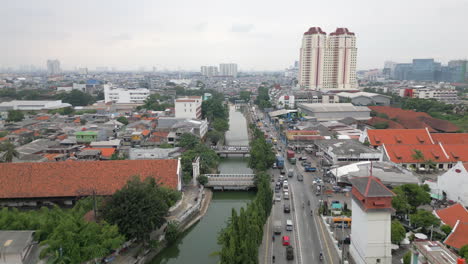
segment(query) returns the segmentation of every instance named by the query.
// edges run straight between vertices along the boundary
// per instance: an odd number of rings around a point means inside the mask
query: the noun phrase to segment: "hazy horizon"
[[[47,59],[59,59],[64,70],[71,70],[77,67],[86,67],[92,71],[97,67],[115,67],[120,70],[134,70],[144,66],[148,72],[154,65],[158,69],[198,71],[201,65],[217,65],[230,62],[237,63],[241,71],[278,71],[290,66],[298,59],[302,36],[309,27],[319,26],[329,34],[338,27],[346,27],[357,35],[358,61],[358,70],[383,67],[384,61],[409,62],[414,58],[432,58],[445,64],[450,60],[468,58],[468,31],[465,16],[468,11],[468,1],[461,0],[429,1],[416,0],[410,1],[396,0],[389,4],[368,0],[323,2],[303,1],[281,2],[243,0],[229,3],[211,0],[166,2],[145,0],[133,1],[93,1],[87,0],[74,2],[53,0],[36,1],[26,0],[22,1],[5,1],[0,12],[0,31],[3,40],[0,44],[0,67],[17,67],[21,65],[34,65],[45,69]]]

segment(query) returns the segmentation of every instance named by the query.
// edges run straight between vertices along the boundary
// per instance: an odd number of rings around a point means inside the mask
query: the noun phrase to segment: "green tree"
[[[217,118],[213,120],[212,127],[216,130],[223,133],[229,130],[229,125],[228,120],[224,119]]]
[[[181,233],[179,229],[179,225],[174,221],[172,221],[168,223],[165,235],[165,237],[169,245],[171,245],[175,243],[179,237],[180,237]]]
[[[440,219],[430,212],[423,210],[417,210],[416,214],[411,214],[410,216],[410,220],[413,226],[417,228],[423,228],[424,230],[428,230],[428,228],[432,226],[435,228],[439,226],[441,222],[440,223]]]
[[[178,145],[183,148],[190,149],[192,149],[199,144],[200,141],[198,137],[197,138],[194,134],[188,133],[183,133],[179,138],[179,140]]]
[[[251,92],[249,91],[240,91],[239,97],[240,99],[246,101],[244,102],[249,102],[251,97]]]
[[[82,125],[84,125],[88,122],[84,119],[80,119],[80,124]]]
[[[399,214],[410,212],[414,212],[418,206],[430,203],[431,199],[429,193],[424,190],[424,188],[416,184],[404,184],[394,188],[393,191],[397,196],[392,199],[392,204]]]
[[[125,186],[112,195],[104,205],[103,210],[104,219],[110,223],[115,224],[119,227],[120,232],[125,235],[127,239],[131,239],[136,238],[141,241],[148,242],[150,232],[160,227],[165,221],[165,217],[169,208],[165,201],[153,177],[149,177],[142,181],[137,176],[129,180]]]
[[[128,120],[125,116],[119,116],[116,120],[121,123],[125,125],[128,125],[129,121]]]
[[[207,132],[207,140],[215,144],[217,143],[224,138],[224,134],[221,132],[214,130]]]
[[[391,242],[394,244],[400,244],[401,241],[405,238],[406,232],[406,231],[402,224],[398,221],[397,220],[393,220],[391,224]]]
[[[5,142],[0,145],[0,153],[2,161],[2,162],[6,162],[8,163],[12,162],[13,159],[19,157],[19,152],[16,150],[15,145],[14,145],[10,142]]]
[[[462,246],[459,251],[459,255],[466,260],[468,260],[468,244],[463,246]]]
[[[198,183],[202,185],[206,185],[208,182],[208,177],[204,175],[201,175],[197,177],[197,179]]]
[[[19,110],[9,110],[8,112],[8,116],[6,120],[8,122],[18,122],[23,120],[24,118],[24,114]]]
[[[403,257],[403,264],[411,264],[411,255],[412,255],[411,251],[409,251],[405,253]]]
[[[413,153],[414,152],[411,156],[413,159],[420,162],[424,160],[425,158],[424,154],[419,150],[415,149],[413,149]]]
[[[169,148],[173,148],[173,145],[172,145],[168,143],[164,142],[165,143],[161,143],[159,146],[159,148],[165,148],[165,149]]]
[[[72,105],[73,106],[86,106],[91,104],[95,102],[95,101],[94,97],[89,94],[83,92],[79,90],[73,90],[70,92],[62,92],[56,95],[56,99],[62,100],[64,103],[68,103]]]
[[[211,122],[216,119],[223,119],[227,121],[229,116],[229,113],[227,108],[224,104],[224,100],[218,96],[217,97],[213,96],[213,97],[209,99],[202,102],[202,116],[207,119]]]
[[[447,236],[451,233],[452,229],[449,225],[443,224],[445,225],[442,225],[440,229],[444,232]]]
[[[388,122],[377,122],[374,126],[375,129],[387,129],[389,126]]]

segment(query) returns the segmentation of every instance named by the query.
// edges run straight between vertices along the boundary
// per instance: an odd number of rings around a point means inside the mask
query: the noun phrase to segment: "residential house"
[[[372,149],[365,146],[356,140],[348,139],[325,139],[323,140],[316,140],[314,143],[316,151],[316,156],[318,156],[326,163],[331,165],[342,164],[348,164],[352,162],[367,161],[382,161],[383,152],[376,150]]]
[[[57,204],[72,205],[77,199],[91,195],[108,196],[120,189],[133,177],[137,175],[142,179],[152,177],[163,186],[177,190],[181,190],[182,180],[180,160],[176,159],[164,159],[160,160],[122,160],[100,161],[72,161],[45,163],[0,163],[0,190],[0,204],[6,206],[33,206],[38,207],[52,203]]]
[[[180,152],[179,153],[180,148],[176,147],[177,148],[161,148],[143,149],[131,148],[129,152],[129,159],[132,160],[136,160],[157,159],[162,159],[175,158],[179,156]]]
[[[98,139],[98,132],[96,131],[77,131],[79,132],[75,132],[75,134],[76,140],[78,144],[88,144],[94,141],[97,141]]]
[[[463,246],[468,244],[468,213],[467,209],[460,204],[457,203],[449,207],[443,209],[435,210],[433,213],[440,219],[443,224],[449,225],[452,229],[451,233],[447,237],[443,243],[454,248],[459,249]]]

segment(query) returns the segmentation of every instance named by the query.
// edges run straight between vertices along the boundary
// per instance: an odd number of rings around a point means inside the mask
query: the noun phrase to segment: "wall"
[[[464,206],[468,206],[468,173],[463,164],[464,163],[459,162],[451,169],[442,175],[438,179],[438,185],[442,196],[442,190],[447,194],[447,199],[455,201],[460,203]]]

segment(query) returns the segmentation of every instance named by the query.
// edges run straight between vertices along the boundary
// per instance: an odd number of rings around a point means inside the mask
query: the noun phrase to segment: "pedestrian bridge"
[[[230,154],[241,154],[244,156],[248,154],[250,154],[250,146],[238,146],[226,145],[224,146],[213,146],[212,149],[215,150],[216,153],[220,155],[224,155],[228,156]]]
[[[254,182],[255,174],[203,174],[208,178],[208,182],[205,187],[210,187],[216,190],[246,190],[254,187],[255,183]]]

